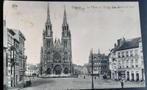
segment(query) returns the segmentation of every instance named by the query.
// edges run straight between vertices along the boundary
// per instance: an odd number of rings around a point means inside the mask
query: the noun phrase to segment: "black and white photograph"
[[[4,1],[3,10],[4,11],[3,16],[3,73],[4,79],[3,84],[4,90],[60,90],[99,89],[127,88],[142,88],[146,87],[145,76],[143,45],[142,40],[140,17],[139,8],[139,2],[136,1],[130,2],[70,2],[28,1]]]

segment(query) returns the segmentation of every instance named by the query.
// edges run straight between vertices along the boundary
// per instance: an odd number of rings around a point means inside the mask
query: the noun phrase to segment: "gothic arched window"
[[[47,40],[46,45],[47,43],[47,47],[50,47],[50,40]]]
[[[61,62],[61,55],[57,52],[55,52],[53,56],[54,62]]]
[[[69,73],[69,69],[67,68],[64,69],[64,74],[68,74]]]
[[[67,47],[67,41],[64,41],[64,47]]]
[[[47,55],[47,59],[50,60],[50,52],[48,52]]]

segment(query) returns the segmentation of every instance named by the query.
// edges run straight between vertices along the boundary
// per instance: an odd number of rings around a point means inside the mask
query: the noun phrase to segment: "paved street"
[[[68,89],[90,89],[91,87],[91,77],[86,77],[86,79],[82,78],[84,77],[81,77],[77,78],[36,78],[32,79],[32,85],[31,87],[27,87],[20,90],[61,90],[65,89],[63,90]],[[98,79],[94,79],[94,87],[97,88],[121,88],[120,83],[119,81],[105,80],[100,79],[96,78]],[[144,82],[138,83],[140,82],[125,82],[124,86],[125,88],[128,87],[144,87],[144,83],[143,85]]]

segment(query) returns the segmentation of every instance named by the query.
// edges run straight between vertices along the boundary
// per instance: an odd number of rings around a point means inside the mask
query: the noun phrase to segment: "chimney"
[[[116,46],[116,42],[114,45],[114,48],[116,48],[117,44]]]
[[[119,48],[125,41],[125,39],[123,37],[122,39],[118,39],[117,42]]]

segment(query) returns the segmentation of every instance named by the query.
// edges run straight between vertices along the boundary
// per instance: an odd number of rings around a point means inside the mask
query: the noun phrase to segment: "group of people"
[[[122,80],[120,81],[121,87],[122,88],[124,88],[124,80]],[[85,79],[86,78],[84,74],[83,78]],[[96,77],[93,78],[96,79]]]

